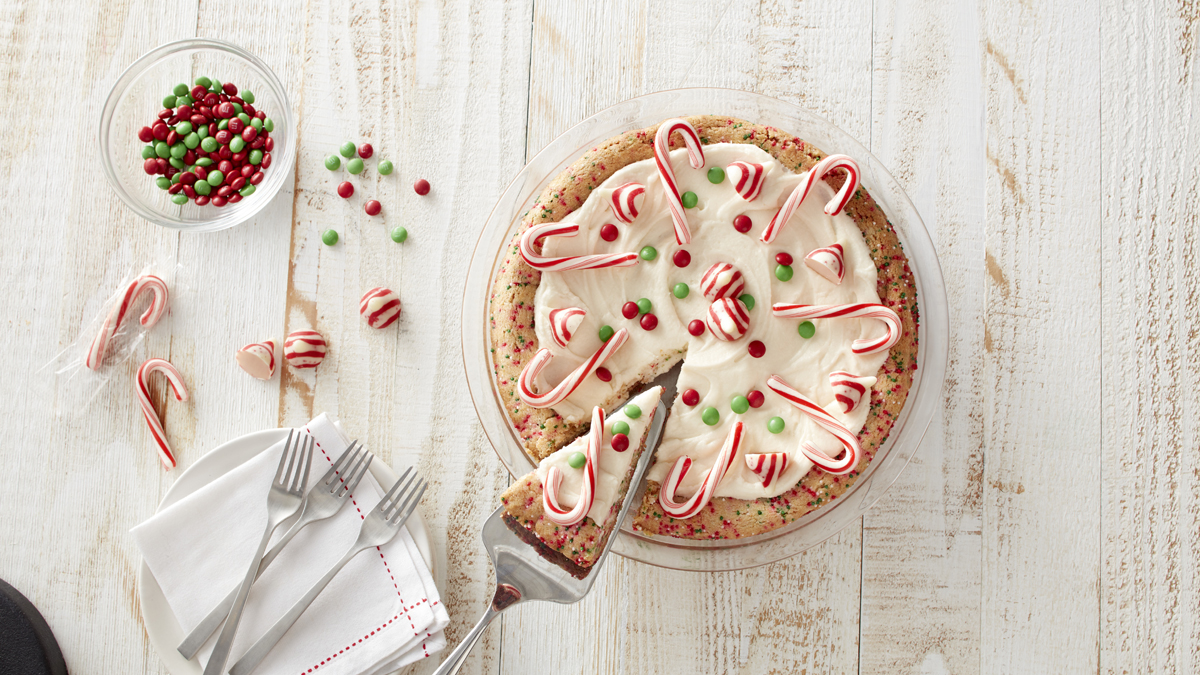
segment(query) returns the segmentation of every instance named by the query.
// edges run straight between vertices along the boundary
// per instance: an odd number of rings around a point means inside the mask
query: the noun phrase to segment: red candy
[[[343,182],[337,186],[337,191],[338,195],[343,198],[350,198],[354,193],[354,186],[348,182]]]
[[[241,134],[243,140],[248,143],[252,143],[256,140],[258,133],[257,129],[251,126],[246,126],[243,130]]]
[[[749,344],[748,351],[751,356],[755,358],[761,358],[765,353],[765,345],[761,341],[755,340]]]
[[[373,216],[378,215],[381,211],[381,205],[379,201],[375,200],[368,200],[364,206],[364,209],[368,216]]]
[[[230,96],[236,96],[238,92],[237,85],[227,82],[222,85],[222,91],[226,94]]]
[[[264,175],[262,171],[257,171],[249,177],[249,182],[253,185],[257,185],[261,183],[264,178]]]
[[[139,140],[145,143],[148,143],[156,139],[154,137],[153,131],[150,127],[144,126],[139,130],[138,135]]]
[[[741,233],[746,233],[752,228],[752,220],[747,216],[743,214],[734,218],[733,225],[736,230]]]
[[[145,159],[143,167],[146,174],[150,175],[154,175],[159,173],[158,164],[156,158]]]
[[[172,129],[168,131],[167,136],[165,140],[168,146],[173,146],[179,142],[180,138],[177,132]]]
[[[619,235],[619,231],[616,225],[610,223],[602,226],[600,230],[600,235],[603,240],[610,242],[615,241]]]
[[[216,196],[217,197],[212,197],[211,202],[214,206],[218,207],[222,207],[226,205],[228,201],[224,197]]]
[[[765,400],[763,393],[757,390],[752,390],[745,395],[750,406],[755,409],[759,408],[764,404]]]
[[[361,158],[365,159],[370,158],[373,154],[373,148],[371,144],[367,143],[358,146],[358,154]]]
[[[640,320],[640,324],[643,329],[647,331],[652,331],[658,326],[658,318],[652,313],[646,313]]]
[[[627,435],[618,433],[619,434],[614,434],[611,442],[611,446],[615,452],[625,452],[629,447],[629,440]]]
[[[180,182],[185,185],[192,185],[196,182],[197,178],[196,174],[189,171],[186,171],[181,174]]]
[[[622,316],[627,319],[633,319],[639,315],[639,306],[634,302],[630,301],[625,303],[622,307]]]
[[[685,268],[691,263],[691,255],[685,250],[679,249],[673,256],[673,262],[677,268]]]
[[[698,392],[693,389],[687,389],[682,393],[681,398],[684,404],[690,407],[693,407],[699,403],[700,398]]]
[[[197,205],[202,206],[206,205],[210,203],[210,197],[205,195],[200,195],[196,197],[195,202]]]
[[[235,203],[240,202],[243,198],[242,194],[234,193],[228,197],[228,203]]]
[[[598,367],[595,372],[596,377],[602,381],[607,382],[611,381],[612,377],[611,373],[607,369],[603,367]]]
[[[151,129],[153,138],[156,140],[165,141],[170,131],[166,124],[160,121],[153,125]]]
[[[687,327],[689,333],[693,336],[700,336],[706,331],[706,327],[703,321],[699,320],[692,320]]]
[[[790,266],[793,262],[793,257],[789,254],[785,252],[781,252],[775,255],[776,262],[780,265]]]
[[[423,196],[429,193],[430,189],[430,185],[428,181],[424,179],[418,179],[413,186],[415,192],[419,195]]]
[[[204,86],[200,85],[196,85],[191,89],[190,94],[191,98],[196,101],[201,101],[208,94],[207,90]]]
[[[228,131],[235,133],[241,133],[246,126],[240,119],[235,117],[229,120],[227,127]]]
[[[247,181],[244,177],[239,176],[230,183],[230,187],[235,191],[240,190],[244,187]]]
[[[234,117],[235,113],[235,109],[231,103],[227,102],[222,102],[217,108],[217,116],[221,118],[228,119]]]

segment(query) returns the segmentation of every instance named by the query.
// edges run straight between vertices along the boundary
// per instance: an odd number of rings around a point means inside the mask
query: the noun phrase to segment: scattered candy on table
[[[363,296],[360,303],[360,313],[364,319],[372,328],[383,329],[394,323],[401,313],[401,303],[397,294],[389,289],[381,287],[376,287],[366,292]]]
[[[365,166],[362,159],[356,157],[346,162],[346,170],[353,175],[358,175],[364,170]]]
[[[240,349],[235,355],[235,361],[239,367],[254,378],[262,380],[270,379],[275,371],[279,349],[278,341],[274,339],[269,339],[261,342],[247,345]]]
[[[294,331],[286,337],[284,345],[284,357],[292,367],[300,369],[317,367],[323,360],[327,351],[327,345],[322,335],[314,330]]]
[[[391,230],[390,236],[393,241],[397,243],[403,243],[408,238],[408,231],[403,227],[396,227]]]
[[[364,204],[364,209],[368,216],[373,216],[378,215],[381,211],[381,205],[379,201],[375,200],[369,200]]]
[[[413,188],[416,193],[421,196],[427,195],[430,190],[430,183],[424,179],[418,179],[414,184]]]
[[[328,229],[322,233],[321,237],[324,244],[328,246],[333,246],[337,244],[339,240],[339,235],[337,231],[332,229]]]
[[[336,155],[329,155],[325,160],[324,164],[327,169],[331,171],[335,171],[341,167],[341,159]]]
[[[338,195],[343,198],[350,198],[354,193],[354,185],[347,181],[344,181],[338,185],[337,190]]]
[[[348,159],[354,157],[356,153],[356,148],[353,142],[348,141],[339,147],[339,152],[343,157]]]
[[[135,389],[142,411],[156,443],[160,458],[166,470],[172,469],[176,464],[159,417],[153,407],[149,397],[148,382],[151,375],[156,372],[162,372],[166,377],[177,401],[188,401],[189,392],[180,374],[172,364],[164,359],[150,358],[141,365],[136,374]]]
[[[359,146],[357,151],[359,156],[364,159],[370,158],[373,154],[373,149],[372,145],[368,143],[364,143]]]
[[[381,175],[389,175],[392,173],[394,168],[392,162],[388,160],[382,160],[377,166],[377,172]]]

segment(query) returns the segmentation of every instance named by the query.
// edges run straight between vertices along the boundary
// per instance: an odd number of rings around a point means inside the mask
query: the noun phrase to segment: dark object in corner
[[[39,611],[19,591],[0,579],[0,673],[7,675],[67,675],[65,661],[55,637]]]

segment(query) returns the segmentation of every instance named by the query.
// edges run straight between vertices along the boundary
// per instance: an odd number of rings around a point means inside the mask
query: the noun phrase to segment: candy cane
[[[555,236],[571,237],[577,234],[580,226],[570,223],[546,223],[529,227],[522,235],[519,242],[520,253],[526,262],[535,269],[554,271],[581,270],[615,267],[625,267],[635,265],[639,262],[638,255],[634,253],[604,254],[587,255],[553,258],[545,257],[535,252],[534,248],[535,242],[544,237]]]
[[[560,347],[566,347],[575,331],[586,315],[586,311],[580,308],[571,307],[554,309],[549,312],[548,319],[550,323],[552,338]]]
[[[804,175],[762,234],[761,241],[768,244],[775,239],[779,232],[802,202],[818,180],[838,169],[846,170],[847,175],[846,181],[834,198],[825,205],[824,212],[832,217],[840,214],[856,191],[859,179],[859,168],[852,158],[844,155],[830,155],[820,162]]]
[[[724,297],[738,297],[743,293],[745,285],[743,274],[735,267],[728,263],[719,262],[712,265],[701,277],[701,290],[705,298],[712,300]]]
[[[726,297],[718,299],[711,304],[706,316],[706,324],[716,337],[723,341],[735,341],[744,336],[749,327],[749,315],[745,304],[735,298]]]
[[[771,308],[774,316],[782,318],[811,319],[834,318],[873,318],[884,322],[888,329],[884,336],[873,339],[857,339],[852,344],[852,351],[857,354],[870,354],[888,349],[898,341],[901,335],[901,326],[899,316],[891,309],[879,304],[812,305],[777,303]]]
[[[654,142],[654,154],[659,176],[663,182],[671,213],[677,242],[681,245],[691,243],[691,235],[675,176],[670,163],[669,138],[675,131],[680,133],[688,152],[690,165],[694,169],[701,169],[704,165],[704,153],[697,133],[693,126],[684,120],[675,117],[662,123],[657,130]]]
[[[868,389],[876,383],[877,378],[873,376],[858,376],[845,371],[836,371],[830,373],[829,377],[831,386],[834,392],[835,399],[842,407],[843,413],[848,414],[857,408],[861,402]]]
[[[843,247],[836,243],[828,247],[818,248],[809,253],[805,258],[806,266],[835,285],[840,285],[844,278],[845,269]]]
[[[145,274],[136,278],[127,286],[119,301],[114,305],[104,320],[99,333],[89,345],[84,362],[85,367],[94,370],[99,369],[111,340],[117,333],[133,306],[142,294],[148,291],[153,294],[151,304],[140,318],[140,323],[148,328],[156,324],[164,314],[168,298],[168,289],[162,279],[154,275]]]
[[[750,163],[738,160],[732,163],[727,167],[726,172],[737,193],[746,201],[753,201],[760,195],[764,184],[764,165]]]
[[[638,217],[645,195],[645,186],[635,182],[628,182],[614,189],[611,196],[611,207],[615,218],[624,223],[628,224]]]
[[[543,492],[543,507],[548,519],[560,525],[571,526],[583,520],[593,505],[596,486],[596,472],[599,460],[599,453],[602,443],[604,425],[604,411],[598,406],[593,409],[591,428],[585,443],[585,452],[586,462],[583,468],[584,474],[578,501],[574,507],[568,510],[559,506],[559,491],[563,477],[561,471],[553,466],[548,470],[546,483]]]
[[[807,442],[802,444],[800,450],[815,465],[828,473],[840,475],[852,472],[862,451],[857,437],[813,401],[797,391],[776,375],[772,375],[767,381],[768,388],[782,396],[808,417],[835,436],[841,443],[845,451],[843,459],[837,461]]]
[[[743,422],[736,422],[727,437],[717,457],[713,467],[706,473],[699,488],[693,496],[681,503],[674,502],[674,494],[686,476],[692,464],[692,459],[686,455],[677,459],[662,486],[659,497],[659,503],[666,513],[676,519],[688,519],[699,513],[711,500],[717,487],[736,459],[744,434]]]
[[[769,488],[776,477],[780,476],[787,469],[789,459],[786,453],[769,453],[765,454],[748,454],[744,456],[747,467],[761,478],[763,488]]]
[[[585,379],[593,373],[629,339],[628,329],[622,327],[586,361],[577,368],[556,386],[544,394],[536,394],[534,385],[536,378],[553,357],[549,349],[544,348],[538,351],[522,371],[518,379],[519,397],[527,404],[535,408],[549,408],[563,401],[580,386]]]
[[[157,445],[160,458],[166,470],[172,469],[176,464],[167,440],[161,422],[150,401],[148,389],[148,378],[155,372],[162,372],[166,377],[177,401],[187,401],[189,396],[188,390],[179,373],[171,363],[163,359],[151,358],[144,362],[137,371],[135,389],[146,421]]]

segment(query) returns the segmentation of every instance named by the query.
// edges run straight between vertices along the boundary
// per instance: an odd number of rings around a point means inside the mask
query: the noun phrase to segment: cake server
[[[559,566],[544,559],[536,548],[525,542],[503,522],[504,506],[499,507],[484,523],[481,536],[496,571],[497,583],[492,601],[477,624],[436,671],[435,675],[453,675],[459,671],[467,656],[486,628],[501,612],[523,601],[538,600],[567,604],[577,603],[590,591],[599,569],[606,559],[633,504],[641,502],[645,493],[644,475],[650,464],[660,439],[668,408],[665,400],[658,405],[646,437],[646,447],[638,461],[614,528],[591,571],[582,579],[577,579]]]

